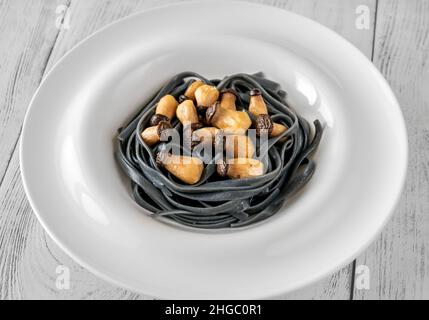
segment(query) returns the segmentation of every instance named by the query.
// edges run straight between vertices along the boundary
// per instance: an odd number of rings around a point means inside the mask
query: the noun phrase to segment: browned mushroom
[[[190,125],[192,124],[199,123],[199,120],[196,108],[192,100],[188,99],[179,104],[176,111],[176,115],[179,120],[182,124],[184,126]]]
[[[185,97],[194,101],[194,102],[196,101],[195,97],[195,93],[198,88],[204,85],[204,82],[198,79],[192,82],[191,83],[188,87],[184,94]]]
[[[255,153],[255,149],[254,145],[252,141],[248,136],[242,135],[225,135],[224,138],[224,147],[226,154],[227,158],[252,158]]]
[[[226,134],[245,134],[250,127],[252,123],[249,116],[247,112],[241,111],[235,111],[223,108],[221,108],[219,102],[214,104],[214,105],[207,109],[206,116],[206,123],[214,126],[218,128],[223,130]]]
[[[234,111],[236,111],[236,106],[237,94],[235,90],[231,89],[223,89],[221,92],[220,105],[221,107]]]
[[[271,133],[271,137],[277,137],[284,133],[284,132],[288,130],[289,129],[285,126],[281,124],[275,123],[273,123],[273,129]],[[283,138],[279,140],[283,140]]]
[[[196,91],[195,92],[195,96],[196,102],[198,107],[203,108],[207,108],[214,104],[218,99],[219,97],[219,92],[216,87],[209,85],[203,85],[199,87],[198,87]]]
[[[266,133],[270,137],[275,137],[281,134],[288,129],[283,124],[273,123],[268,113],[268,109],[265,102],[259,89],[254,89],[250,91],[250,96],[249,111],[255,119],[256,134],[259,136]]]
[[[153,115],[150,121],[150,125],[153,126],[159,125],[157,124],[162,121],[168,122],[171,121],[174,117],[176,113],[176,110],[178,106],[178,103],[174,97],[174,96],[170,95],[166,95],[160,99],[158,103],[156,108],[155,115]]]
[[[157,154],[157,164],[165,169],[181,181],[191,185],[196,183],[200,181],[204,168],[204,164],[199,158],[193,157],[173,155],[164,151],[162,151]]]
[[[193,132],[192,135],[192,141],[195,145],[196,144],[204,142],[208,142],[213,143],[216,136],[220,131],[218,128],[212,127],[204,127]]]
[[[198,114],[194,104],[192,100],[187,99],[180,103],[177,109],[176,114],[177,117],[183,126],[183,136],[184,146],[188,148],[188,149],[192,149],[193,144],[194,145],[192,137],[194,131],[202,128],[202,124],[200,123]]]
[[[143,140],[148,146],[152,146],[159,142],[161,138],[161,136],[164,130],[170,129],[172,128],[170,123],[165,121],[160,121],[156,126],[152,126],[145,129],[141,134]]]
[[[262,162],[258,160],[254,159],[246,158],[238,158],[232,159],[222,161],[217,164],[217,171],[219,175],[223,177],[227,176],[232,179],[239,179],[255,177],[260,176],[264,174],[264,166]]]

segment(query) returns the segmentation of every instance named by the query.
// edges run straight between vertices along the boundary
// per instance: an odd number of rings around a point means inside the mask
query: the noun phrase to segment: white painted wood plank
[[[40,81],[54,42],[59,31],[55,26],[55,7],[52,11],[53,1],[34,0],[36,1],[16,0],[18,1],[0,1],[0,33],[1,37],[0,46],[0,182],[3,176],[12,154],[15,149],[26,108]]]
[[[429,143],[429,1],[421,1],[379,0],[374,57],[374,63],[388,80],[400,103],[406,121],[409,138],[409,163],[407,180],[403,195],[392,219],[379,238],[362,256],[358,258],[357,263],[367,265],[370,270],[370,290],[355,290],[354,295],[355,299],[429,299],[429,293]]]
[[[352,264],[348,265],[350,266],[345,267],[339,271],[328,277],[318,282],[296,291],[279,297],[276,299],[299,300],[305,300],[309,299],[316,300],[349,300],[351,292],[352,278],[353,271]]]
[[[106,283],[80,267],[62,252],[46,235],[33,215],[23,192],[20,180],[18,166],[18,157],[15,152],[3,183],[0,188],[0,213],[0,277],[6,279],[6,283],[1,286],[1,298],[51,298],[60,299],[145,298]],[[70,16],[70,29],[61,32],[48,64],[48,69],[65,53],[79,41],[106,24],[143,9],[176,1],[140,1],[136,0],[116,1],[92,0],[72,0],[69,10]],[[355,9],[358,5],[367,4],[372,10],[376,2],[371,0],[365,1],[358,0],[346,2],[337,0],[318,1],[314,0],[298,1],[265,1],[257,1],[291,10],[310,17],[332,28],[347,38],[368,55],[371,51],[372,37],[372,30],[358,30],[354,27]],[[348,266],[331,277],[307,288],[279,298],[295,299],[299,298],[310,299],[326,299],[330,298],[347,299],[350,294],[351,267]],[[55,286],[55,269],[60,263],[72,269],[70,290],[58,291]],[[34,92],[27,92],[28,96]]]

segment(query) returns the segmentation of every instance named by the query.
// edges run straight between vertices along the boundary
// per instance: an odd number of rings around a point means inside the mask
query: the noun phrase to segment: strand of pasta
[[[149,101],[132,119],[125,127],[119,130],[115,155],[122,169],[131,180],[133,197],[138,204],[150,215],[171,223],[204,229],[235,228],[246,226],[268,218],[276,213],[288,199],[310,180],[315,170],[315,164],[311,157],[318,147],[323,133],[322,125],[317,119],[314,123],[315,135],[311,137],[311,125],[285,102],[286,93],[281,89],[279,84],[264,77],[262,73],[250,75],[241,73],[221,79],[209,80],[193,72],[184,72],[175,76],[159,91]],[[190,80],[197,78],[220,89],[233,88],[239,94],[238,105],[245,110],[249,100],[248,90],[255,88],[260,90],[273,120],[287,126],[288,130],[277,137],[269,139],[267,156],[263,159],[269,171],[260,177],[232,180],[213,180],[216,170],[216,155],[206,166],[200,182],[191,186],[178,182],[159,168],[156,163],[156,153],[166,145],[162,143],[153,147],[146,145],[140,134],[147,125],[156,107],[157,101],[166,94],[171,94],[177,98],[185,92]],[[181,125],[176,121],[173,126],[180,132]]]

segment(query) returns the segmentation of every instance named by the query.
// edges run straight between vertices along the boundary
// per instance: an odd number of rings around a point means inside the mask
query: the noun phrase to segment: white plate
[[[400,195],[406,173],[407,155],[406,131],[399,106],[383,77],[361,53],[341,37],[317,23],[283,10],[245,3],[226,3],[217,1],[203,4],[189,3],[152,10],[126,18],[95,34],[68,53],[45,78],[33,100],[26,117],[21,142],[21,166],[25,189],[33,209],[46,230],[67,253],[83,266],[105,279],[139,292],[165,298],[257,298],[274,296],[300,287],[325,276],[349,262],[374,239],[390,216]],[[117,130],[161,84],[177,72],[191,70],[210,77],[219,77],[235,73],[264,71],[268,77],[279,81],[289,94],[289,100],[307,119],[320,118],[327,128],[316,158],[318,167],[313,179],[294,201],[268,221],[244,230],[214,233],[189,231],[173,227],[147,217],[129,196],[129,182],[120,172],[113,156],[113,141]]]

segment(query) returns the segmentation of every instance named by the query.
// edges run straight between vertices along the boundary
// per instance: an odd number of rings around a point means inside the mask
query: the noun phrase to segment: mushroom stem
[[[214,127],[204,127],[193,132],[192,135],[192,142],[195,143],[199,143],[208,142],[213,143],[216,136],[220,131],[220,130]]]
[[[206,122],[218,128],[223,130],[226,134],[236,134],[240,135],[245,134],[250,127],[252,123],[249,116],[246,112],[229,110],[230,109],[221,108],[219,103],[214,104],[214,105],[207,109],[206,116]]]
[[[260,176],[264,174],[264,166],[262,162],[258,160],[254,159],[246,158],[237,158],[235,159],[231,159],[226,161],[222,161],[217,164],[217,171],[219,175],[223,177],[227,176],[232,179],[239,179],[250,178]]]
[[[160,99],[158,103],[156,108],[155,115],[151,118],[150,123],[151,126],[156,126],[159,122],[164,121],[171,121],[174,117],[176,113],[176,110],[178,106],[178,103],[174,96],[170,95],[166,95]]]
[[[255,148],[253,143],[251,139],[247,136],[243,135],[225,135],[224,138],[224,146],[227,158],[252,158],[255,152]]]
[[[198,107],[203,108],[207,108],[214,104],[218,99],[219,97],[219,92],[216,87],[209,85],[201,85],[195,92],[195,97],[197,104]]]
[[[225,89],[221,91],[221,95],[220,106],[223,108],[228,109],[234,111],[236,111],[236,103],[237,95],[234,89]]]
[[[281,124],[277,123],[273,123],[273,129],[271,133],[270,137],[276,137],[282,134],[289,129],[285,126]]]
[[[187,98],[192,100],[195,101],[195,91],[204,84],[204,82],[198,79],[198,80],[193,81],[188,87],[184,94]]]
[[[268,109],[265,102],[259,89],[254,89],[250,91],[249,111],[256,119],[259,115],[264,114],[268,114]]]
[[[184,101],[177,107],[176,114],[177,117],[184,127],[185,126],[190,125],[192,124],[199,123],[198,113],[192,100],[188,99]]]
[[[274,137],[278,136],[288,129],[283,124],[274,123],[268,113],[268,110],[265,102],[259,89],[253,89],[250,93],[251,98],[249,105],[249,111],[256,119],[255,124],[256,130],[256,134],[259,136],[265,132],[268,133],[269,137]]]
[[[170,123],[169,122],[161,121],[158,125],[149,127],[144,130],[141,134],[143,140],[148,146],[152,146],[159,142],[163,131],[172,128]]]
[[[157,154],[157,163],[177,178],[183,182],[191,185],[197,183],[201,178],[204,168],[204,164],[200,159],[193,157],[173,155],[162,151]]]

